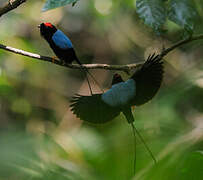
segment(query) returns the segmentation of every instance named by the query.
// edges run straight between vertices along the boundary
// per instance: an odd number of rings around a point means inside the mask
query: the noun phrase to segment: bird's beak
[[[40,28],[40,25],[36,26],[39,28]]]

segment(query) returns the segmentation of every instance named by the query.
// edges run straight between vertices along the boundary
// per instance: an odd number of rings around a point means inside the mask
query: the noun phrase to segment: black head
[[[112,81],[112,85],[122,82],[123,82],[123,81],[122,77],[118,74],[116,74],[118,73],[114,74]]]
[[[53,25],[51,23],[47,22],[48,23],[42,23],[38,26],[40,29],[40,33],[44,38],[48,40],[49,39],[50,39],[57,30],[57,28]]]

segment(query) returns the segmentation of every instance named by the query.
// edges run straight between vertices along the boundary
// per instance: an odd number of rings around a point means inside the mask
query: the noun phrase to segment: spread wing
[[[91,96],[86,96],[78,95],[74,96],[72,100],[71,101],[71,106],[70,104],[71,110],[76,116],[82,120],[92,123],[99,124],[104,123],[110,121],[120,114],[120,111],[122,111],[118,108],[112,107],[105,103],[101,98],[101,95],[103,94],[94,94]]]
[[[153,98],[159,89],[163,78],[163,71],[164,73],[163,66],[163,62],[160,58],[158,54],[156,57],[154,53],[153,55],[149,56],[147,60],[140,69],[135,72],[131,78],[135,80],[136,84],[136,95],[132,102],[132,105],[136,105],[138,106],[143,104],[147,102]]]

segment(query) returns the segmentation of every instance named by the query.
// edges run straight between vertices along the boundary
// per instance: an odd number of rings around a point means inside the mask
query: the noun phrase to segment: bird
[[[43,38],[47,41],[51,48],[54,52],[57,57],[61,60],[63,64],[65,63],[70,64],[74,61],[76,61],[79,65],[83,65],[82,64],[78,58],[75,51],[72,43],[70,39],[60,30],[56,28],[53,24],[49,22],[44,22],[46,23],[42,23],[37,27],[40,29],[40,33]],[[88,71],[88,69],[84,67],[83,70],[87,72],[92,78],[96,83],[103,92],[103,90],[99,84],[92,74]],[[86,77],[90,91],[91,95],[92,93],[92,91],[88,77]]]
[[[78,94],[72,97],[70,107],[72,112],[80,119],[90,123],[97,124],[102,124],[108,122],[112,120],[116,117],[122,112],[126,118],[128,123],[132,126],[134,136],[135,138],[135,131],[141,140],[154,161],[156,164],[156,160],[151,151],[147,145],[139,132],[135,127],[133,123],[134,119],[131,106],[139,106],[144,104],[151,100],[156,94],[160,88],[163,79],[164,69],[162,57],[154,54],[148,56],[148,57],[144,64],[136,70],[132,76],[126,81],[123,81],[122,77],[117,73],[113,76],[111,88],[104,93],[94,94],[90,96],[85,96]],[[135,154],[134,165],[134,171],[135,169],[136,155]],[[136,141],[135,143],[135,149],[136,147]]]

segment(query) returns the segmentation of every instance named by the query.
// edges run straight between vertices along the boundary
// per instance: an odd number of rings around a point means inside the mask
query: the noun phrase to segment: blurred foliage
[[[187,33],[192,34],[194,29],[195,19],[197,18],[197,14],[198,14],[193,0],[181,0],[183,1],[177,0],[137,0],[136,2],[137,12],[147,25],[151,26],[156,32],[161,32],[165,23],[167,18],[177,24],[184,28],[184,29]]]
[[[194,29],[195,19],[197,19],[197,10],[196,8],[193,0],[181,0],[183,1],[177,0],[137,0],[134,2],[136,5],[136,9],[139,16],[144,20],[145,24],[146,24],[153,28],[157,33],[164,32],[163,26],[166,22],[167,18],[173,22],[179,25],[184,28],[185,31],[190,35],[192,34]],[[70,4],[72,3],[73,7],[77,2],[79,0],[47,0],[43,7],[42,11],[45,11]],[[109,7],[112,6],[112,2],[107,0],[106,0],[104,1],[103,1],[98,4],[104,11],[108,10]],[[129,3],[127,2],[123,2],[127,4]]]
[[[140,18],[142,18],[146,24],[150,26],[157,31],[159,31],[163,25],[165,23],[167,14],[166,9],[164,5],[164,1],[160,0],[154,0],[150,1],[148,0],[138,0],[136,1],[137,13],[139,14]]]
[[[72,2],[72,6],[74,6],[78,0],[47,0],[42,10],[43,11],[45,11],[59,7],[64,6],[68,4],[71,4]]]
[[[169,15],[169,19],[174,22],[181,26],[187,31],[190,33],[192,33],[194,29],[194,20],[197,15],[197,12],[194,6],[194,2],[189,0],[177,1],[179,0],[171,0],[170,3],[170,8],[168,13]]]
[[[32,179],[36,180],[43,179],[49,180],[56,179],[82,179],[121,180],[133,178],[133,139],[131,129],[122,115],[111,122],[100,126],[94,126],[78,120],[69,110],[69,100],[75,93],[88,94],[89,90],[83,74],[78,71],[56,66],[45,62],[41,62],[0,50],[0,57],[0,179],[5,180]],[[136,63],[154,52],[159,52],[163,45],[167,47],[181,39],[184,34],[182,27],[191,29],[194,34],[202,33],[203,25],[203,7],[202,0],[195,0],[192,4],[199,15],[197,19],[193,19],[193,14],[186,0],[180,1],[171,0],[170,3],[180,5],[178,17],[173,16],[174,22],[167,19],[164,24],[161,20],[153,21],[168,31],[158,36],[153,33],[151,29],[146,26],[139,17],[141,12],[135,6],[142,1],[127,0],[86,0],[78,1],[74,7],[67,6],[42,13],[41,9],[44,5],[44,0],[27,1],[27,2],[16,9],[1,17],[1,23],[0,37],[1,43],[21,49],[49,56],[54,55],[45,41],[40,37],[37,25],[46,21],[54,23],[70,37],[78,55],[83,63],[97,63],[120,64]],[[202,180],[203,146],[203,103],[202,99],[203,93],[203,42],[201,40],[193,42],[175,50],[165,57],[165,79],[157,96],[149,103],[134,110],[135,124],[144,137],[158,161],[157,165],[153,164],[142,143],[138,139],[137,152],[137,167],[134,179],[147,180],[183,180]],[[105,89],[109,89],[113,72],[98,70],[91,71]],[[162,1],[162,4],[169,6],[169,1]],[[92,84],[95,93],[100,91]],[[126,74],[121,73],[124,79],[128,78]],[[8,0],[0,1],[1,6]],[[172,10],[177,13],[176,5]],[[186,2],[183,7],[180,2]],[[149,18],[143,14],[143,18]],[[149,21],[144,19],[144,23]]]

